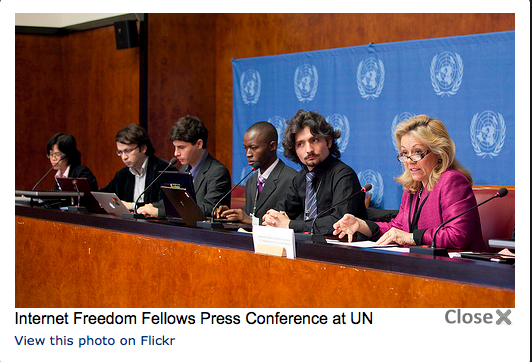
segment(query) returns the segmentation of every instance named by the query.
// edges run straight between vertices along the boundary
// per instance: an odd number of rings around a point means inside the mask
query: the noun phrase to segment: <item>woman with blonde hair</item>
[[[378,244],[396,243],[400,245],[430,245],[435,231],[443,222],[476,205],[476,200],[471,187],[473,183],[471,175],[455,158],[455,146],[442,121],[423,115],[419,115],[398,124],[395,133],[399,154],[396,159],[404,165],[404,173],[395,179],[404,186],[399,212],[395,218],[389,222],[374,222],[357,218],[347,213],[333,225],[335,234],[341,238],[347,235],[350,242],[354,233],[358,232],[372,239],[377,239]],[[487,251],[488,247],[483,240],[478,210],[473,210],[450,222],[439,230],[436,239],[436,247],[442,248],[479,251]]]

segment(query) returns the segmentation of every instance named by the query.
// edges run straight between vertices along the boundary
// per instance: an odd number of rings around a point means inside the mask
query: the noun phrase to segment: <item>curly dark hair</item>
[[[147,132],[140,125],[136,124],[129,124],[118,131],[115,137],[115,141],[120,143],[127,144],[137,144],[139,147],[145,144],[147,148],[145,153],[147,156],[151,156],[155,154],[155,150],[152,144],[149,136]]]
[[[333,140],[332,144],[329,150],[331,155],[337,158],[341,156],[337,142],[337,139],[341,136],[341,132],[335,129],[327,122],[323,116],[315,112],[302,110],[299,110],[292,119],[286,121],[287,125],[284,134],[283,144],[284,150],[284,156],[296,163],[302,164],[295,150],[295,135],[308,126],[311,132],[315,137],[322,138],[326,140]]]
[[[178,121],[174,123],[170,130],[169,139],[172,141],[177,140],[195,144],[199,139],[203,140],[203,148],[205,149],[207,146],[208,135],[208,131],[204,124],[198,117],[187,115],[188,116],[181,117]]]

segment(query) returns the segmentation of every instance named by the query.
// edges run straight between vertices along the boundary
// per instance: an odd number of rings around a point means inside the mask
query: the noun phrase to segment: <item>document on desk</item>
[[[409,248],[402,247],[396,244],[379,245],[374,241],[354,241],[350,243],[349,242],[327,239],[327,244],[332,244],[348,246],[366,248],[385,248],[388,250],[409,253]]]

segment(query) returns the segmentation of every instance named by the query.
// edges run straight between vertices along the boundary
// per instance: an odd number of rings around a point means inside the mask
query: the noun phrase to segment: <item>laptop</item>
[[[132,213],[122,202],[115,193],[109,193],[92,191],[91,193],[94,197],[99,203],[102,208],[109,214],[120,216],[124,213]]]
[[[190,194],[185,188],[165,186],[161,186],[161,189],[166,197],[165,202],[165,210],[168,210],[167,206],[168,202],[175,210],[187,226],[196,226],[198,221],[203,221],[207,219]],[[169,216],[168,211],[166,216]]]
[[[161,189],[166,196],[166,198],[169,202],[171,207],[175,209],[180,216],[179,218],[171,217],[167,217],[168,221],[179,224],[185,224],[188,226],[192,226],[196,227],[198,221],[206,221],[207,217],[203,213],[199,207],[189,194],[187,190],[175,187],[161,186]],[[251,226],[227,219],[214,219],[213,222],[222,223],[224,229],[232,229],[245,228]]]
[[[495,253],[487,253],[467,252],[460,253],[461,258],[468,259],[480,260],[484,261],[501,263],[506,264],[515,264],[515,256],[511,256]]]
[[[511,238],[492,238],[494,239],[489,239],[488,242],[490,248],[498,248],[502,249],[506,248],[515,250],[515,239]]]
[[[196,201],[195,188],[194,190],[193,179],[191,173],[187,172],[169,171],[164,172],[162,171],[158,171],[163,174],[160,177],[159,181],[161,186],[165,186],[182,188],[187,190],[190,196]]]
[[[99,204],[97,200],[90,194],[91,188],[86,178],[74,178],[68,177],[64,178],[60,177],[56,179],[62,191],[84,192],[84,195],[80,201],[81,206],[85,206],[89,212],[94,212],[101,213],[102,209]],[[76,184],[78,189],[76,191]]]
[[[188,172],[167,171],[165,172],[160,171],[161,174],[160,179],[160,185],[168,187],[180,188],[185,189],[196,203],[195,191],[194,189],[192,175]],[[162,196],[165,209],[166,216],[168,220],[172,222],[183,223],[183,222],[178,212],[172,204],[167,195],[163,191]]]

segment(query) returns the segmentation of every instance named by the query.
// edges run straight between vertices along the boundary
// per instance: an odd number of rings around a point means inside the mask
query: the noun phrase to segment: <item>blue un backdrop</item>
[[[416,115],[423,114],[442,119],[457,147],[457,159],[472,172],[475,184],[515,185],[515,31],[361,46],[299,53],[233,60],[233,181],[238,182],[249,170],[242,144],[245,131],[252,123],[265,120],[276,126],[280,136],[278,154],[287,164],[299,170],[300,166],[284,158],[281,141],[286,122],[300,109],[316,111],[342,132],[342,137],[338,140],[343,161],[357,171],[361,184],[372,183],[372,207],[395,209],[399,207],[402,188],[392,177],[402,174],[401,164],[395,159],[398,152],[392,133],[397,123]]]

